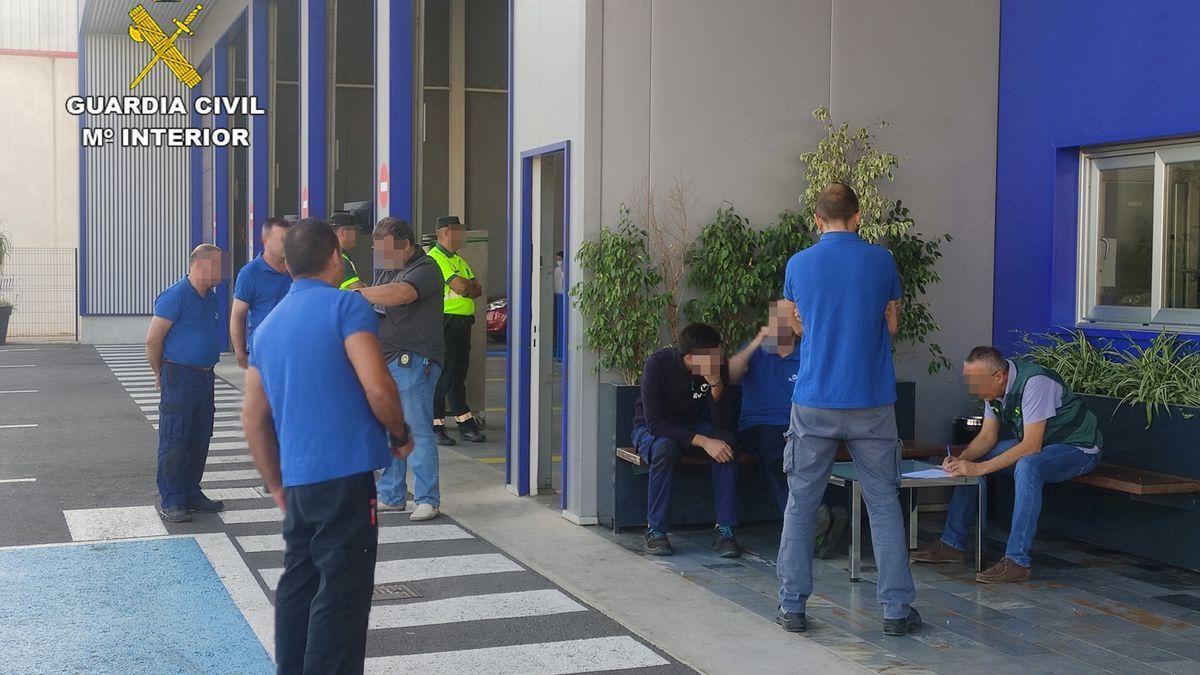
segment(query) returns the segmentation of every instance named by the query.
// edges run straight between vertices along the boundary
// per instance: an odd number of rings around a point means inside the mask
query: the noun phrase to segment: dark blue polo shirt
[[[800,364],[792,401],[798,405],[815,408],[840,409],[870,408],[893,404],[896,400],[894,367],[885,315],[888,302],[901,298],[900,280],[891,253],[880,246],[868,243],[854,232],[831,232],[823,235],[818,243],[794,255],[788,262],[785,273],[784,298],[795,303],[803,323],[803,338],[800,342]]]
[[[290,275],[285,272],[278,272],[259,255],[243,267],[237,275],[233,297],[249,304],[249,312],[246,320],[247,342],[248,348],[254,331],[288,292],[292,282]]]
[[[219,360],[221,331],[216,291],[210,289],[206,296],[200,296],[186,276],[160,293],[154,303],[154,315],[173,322],[165,338],[163,358],[174,363],[210,369]]]
[[[344,340],[351,335],[362,332],[378,336],[378,320],[370,304],[358,293],[346,293],[317,279],[297,279],[288,293],[257,329],[250,353],[250,365],[259,370],[270,405],[279,445],[284,487],[316,483],[387,467],[391,461],[386,430],[373,414],[362,386],[345,351]]]
[[[742,396],[738,430],[743,431],[751,427],[761,425],[789,426],[791,403],[801,357],[798,343],[787,357],[781,357],[764,345],[755,350],[749,359],[748,368],[740,383]]]

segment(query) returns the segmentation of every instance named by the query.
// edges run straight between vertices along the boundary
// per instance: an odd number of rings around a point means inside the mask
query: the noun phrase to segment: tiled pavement
[[[816,594],[809,604],[809,632],[797,639],[810,639],[861,665],[882,673],[1200,673],[1200,575],[1123,554],[1094,548],[1063,539],[1039,538],[1035,548],[1033,581],[996,587],[977,584],[968,566],[912,565],[918,589],[917,603],[926,624],[918,633],[898,639],[881,634],[881,611],[875,597],[874,568],[867,560],[862,582],[849,582],[845,555],[816,564]],[[742,527],[738,537],[751,554],[738,561],[721,560],[711,553],[708,530],[684,530],[673,534],[676,556],[651,560],[762,616],[774,616],[778,586],[774,566],[779,537],[778,524]],[[625,532],[612,536],[619,544],[636,551],[640,546],[640,532]],[[992,531],[990,558],[1002,556],[1004,533]],[[939,519],[931,514],[925,517],[931,527]],[[931,540],[938,534],[931,530],[922,538]]]
[[[367,672],[408,672],[431,673],[490,672],[554,673],[605,672],[685,673],[694,672],[630,634],[621,625],[579,601],[445,516],[430,523],[411,523],[403,513],[381,512],[379,557],[375,584],[401,583],[417,597],[377,599],[373,606],[368,644]],[[211,450],[202,485],[209,497],[226,500],[226,511],[214,516],[198,514],[196,523],[166,526],[169,533],[221,532],[237,544],[237,551],[272,602],[282,560],[281,513],[274,507],[251,463],[238,416],[241,405],[241,393],[222,379],[217,382],[217,417]],[[152,425],[158,426],[157,393],[140,346],[99,346],[97,352]]]

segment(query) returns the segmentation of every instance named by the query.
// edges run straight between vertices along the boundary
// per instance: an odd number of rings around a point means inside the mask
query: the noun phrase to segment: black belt
[[[167,360],[164,359],[164,363],[170,364],[171,365],[209,373],[213,372],[213,367],[202,367],[179,363]]]

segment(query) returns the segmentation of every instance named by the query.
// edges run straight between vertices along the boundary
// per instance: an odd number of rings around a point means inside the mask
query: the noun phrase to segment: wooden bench
[[[1138,496],[1200,493],[1200,480],[1111,464],[1101,463],[1094,472],[1073,479],[1071,482],[1106,490]]]

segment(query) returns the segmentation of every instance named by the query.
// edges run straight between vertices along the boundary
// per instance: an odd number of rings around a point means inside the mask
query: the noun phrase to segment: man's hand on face
[[[733,460],[734,456],[732,448],[728,444],[721,440],[708,437],[702,437],[700,447],[715,461],[719,463],[726,463]]]

